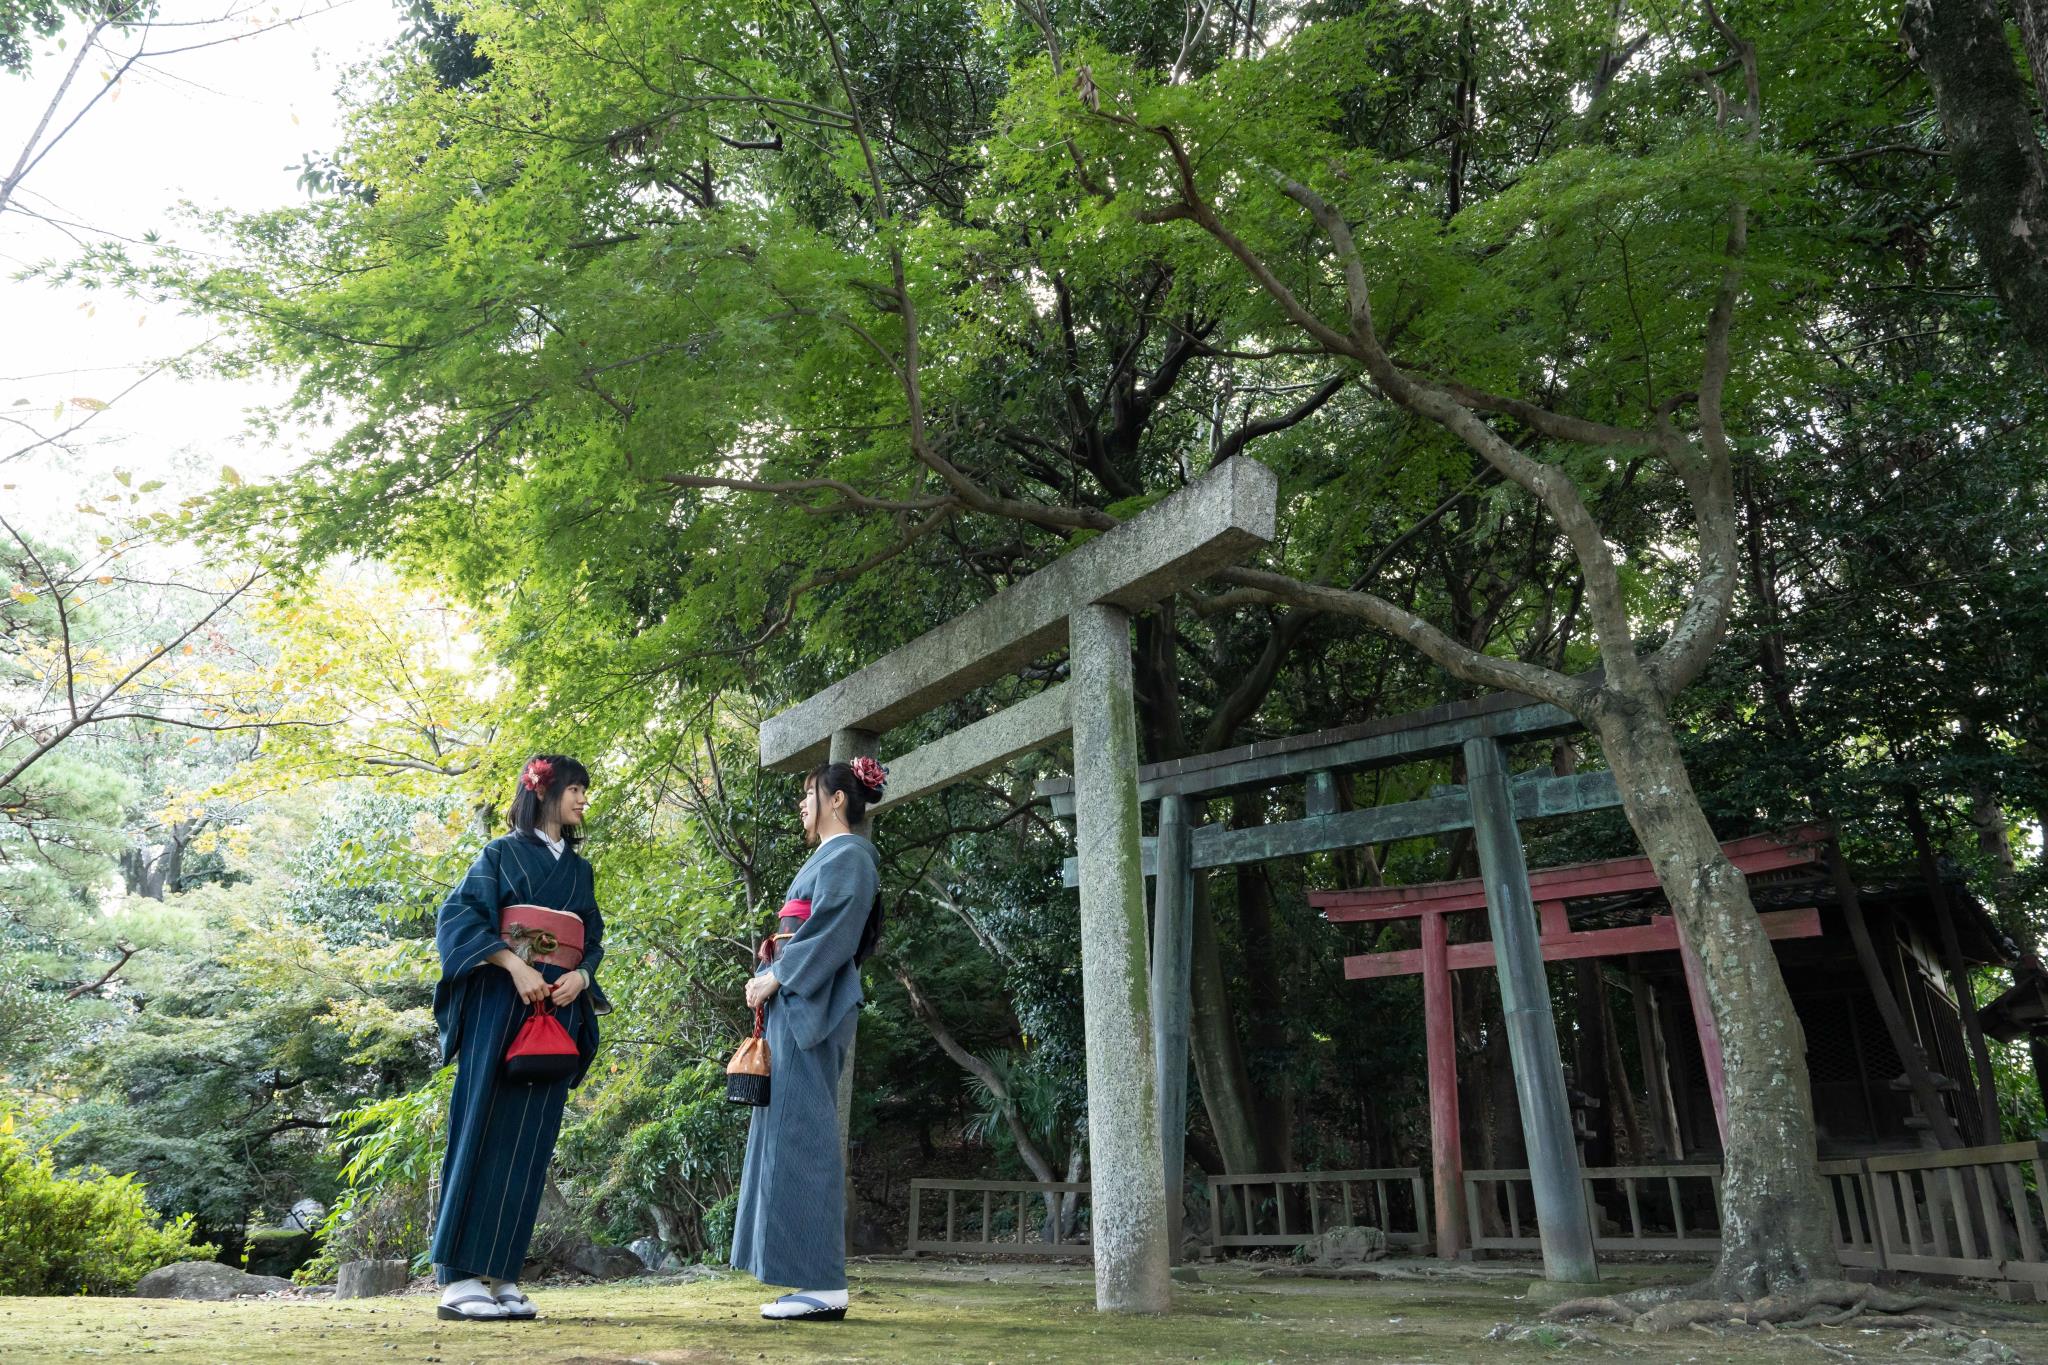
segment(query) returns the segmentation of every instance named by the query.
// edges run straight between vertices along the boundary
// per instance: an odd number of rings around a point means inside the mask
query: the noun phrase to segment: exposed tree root
[[[1921,1293],[1897,1293],[1876,1286],[1833,1280],[1814,1282],[1797,1293],[1764,1296],[1749,1303],[1705,1295],[1706,1285],[1691,1286],[1674,1294],[1669,1288],[1566,1301],[1544,1315],[1554,1323],[1596,1317],[1644,1332],[1666,1332],[1690,1327],[1792,1329],[1839,1326],[1859,1318],[1869,1327],[1926,1327],[1948,1322],[1983,1319],[2028,1322],[2028,1316],[1988,1305]]]

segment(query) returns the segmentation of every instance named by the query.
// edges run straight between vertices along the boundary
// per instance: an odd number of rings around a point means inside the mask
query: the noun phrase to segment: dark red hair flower
[[[527,764],[519,779],[521,786],[537,795],[544,794],[554,777],[554,765],[547,760],[542,758],[535,758]]]
[[[862,756],[850,761],[849,767],[855,778],[868,788],[880,792],[884,787],[887,780],[887,769],[872,757]]]

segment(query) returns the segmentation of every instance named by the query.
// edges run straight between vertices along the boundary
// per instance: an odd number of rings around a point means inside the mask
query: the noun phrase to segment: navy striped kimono
[[[765,1015],[771,1062],[770,1104],[753,1110],[737,1207],[731,1263],[767,1284],[817,1290],[845,1289],[844,1220],[844,1151],[839,1138],[837,1094],[862,999],[859,967],[852,961],[876,898],[880,857],[871,841],[850,833],[830,839],[812,854],[789,887],[786,899],[810,901],[810,915],[769,966],[781,984]]]
[[[446,1285],[474,1276],[516,1280],[522,1269],[569,1089],[583,1079],[599,1042],[596,1015],[610,1009],[594,978],[603,954],[603,920],[595,902],[592,866],[571,848],[558,857],[535,835],[514,832],[489,842],[441,907],[437,921],[437,945],[443,969],[434,1000],[444,1062],[456,1063],[438,1212],[431,1249],[439,1283]],[[578,1048],[582,1063],[571,1079],[546,1085],[505,1082],[499,1074],[504,1051],[531,1009],[518,999],[509,973],[487,959],[506,945],[499,935],[499,916],[505,906],[527,904],[578,914],[586,924],[582,967],[592,972],[592,985],[559,1015]],[[541,964],[537,968],[550,984],[566,973],[559,965]]]

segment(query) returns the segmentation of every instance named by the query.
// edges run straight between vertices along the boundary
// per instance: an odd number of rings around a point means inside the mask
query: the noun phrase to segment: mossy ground
[[[86,1360],[131,1356],[189,1362],[534,1362],[538,1365],[611,1365],[635,1360],[681,1365],[830,1361],[1119,1364],[1146,1361],[1265,1362],[1510,1362],[1612,1356],[1634,1361],[1742,1365],[1787,1361],[1935,1359],[1923,1351],[1902,1352],[1903,1332],[1845,1329],[1788,1335],[1680,1333],[1660,1338],[1600,1327],[1596,1343],[1490,1342],[1485,1335],[1497,1322],[1535,1322],[1543,1308],[1524,1277],[1350,1281],[1262,1279],[1235,1268],[1202,1269],[1203,1284],[1176,1284],[1174,1313],[1164,1318],[1119,1318],[1096,1313],[1089,1272],[1079,1267],[876,1261],[854,1267],[855,1314],[843,1324],[774,1325],[758,1319],[762,1290],[742,1275],[686,1283],[649,1279],[611,1285],[534,1289],[545,1318],[532,1324],[439,1323],[429,1294],[350,1302],[283,1299],[219,1304],[107,1299],[0,1299],[0,1361]],[[1991,1334],[2026,1361],[2048,1361],[2048,1308],[2034,1325],[1998,1324]],[[1681,1277],[1685,1267],[1616,1272],[1628,1285]]]

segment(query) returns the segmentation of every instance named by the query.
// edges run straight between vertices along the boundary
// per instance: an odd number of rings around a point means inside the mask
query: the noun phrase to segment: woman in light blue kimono
[[[879,858],[873,843],[853,830],[865,826],[866,807],[881,797],[886,771],[871,758],[823,765],[807,777],[800,802],[804,837],[816,849],[789,886],[781,916],[782,930],[745,991],[749,1007],[763,1006],[771,1063],[770,1104],[753,1111],[737,1207],[732,1264],[770,1285],[797,1288],[760,1309],[766,1319],[843,1320],[848,1302],[844,1247],[844,1151],[838,1127],[837,1096],[862,997],[860,967],[878,940],[882,917],[878,891]]]

